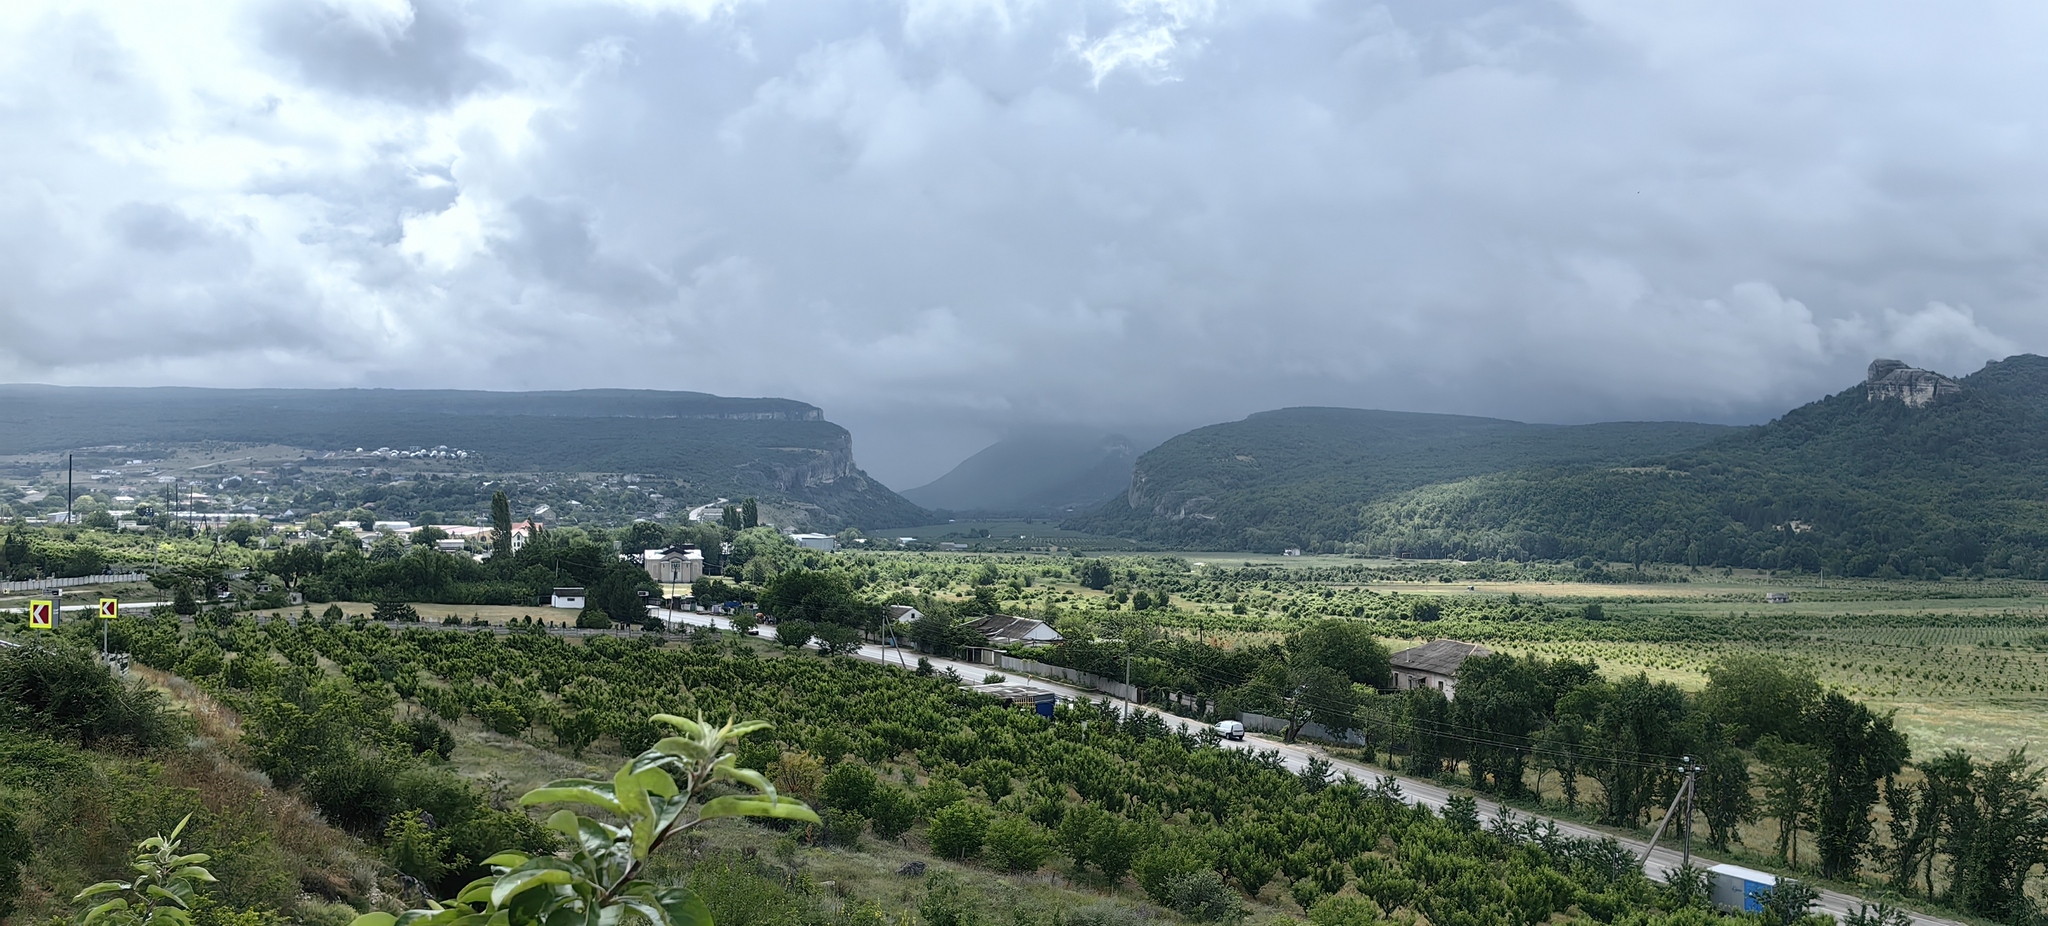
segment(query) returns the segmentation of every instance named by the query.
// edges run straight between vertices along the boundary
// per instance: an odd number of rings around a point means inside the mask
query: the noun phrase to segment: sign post
[[[103,660],[110,660],[110,648],[109,639],[111,622],[118,618],[118,599],[108,598],[100,598],[99,603],[99,617],[102,628]]]
[[[31,600],[29,606],[29,627],[33,630],[50,630],[54,628],[54,607],[52,602],[48,600]]]

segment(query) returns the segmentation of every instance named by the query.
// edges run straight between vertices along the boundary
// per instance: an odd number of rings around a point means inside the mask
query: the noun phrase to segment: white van
[[[1242,741],[1245,737],[1245,726],[1238,720],[1223,720],[1215,724],[1213,729],[1222,738],[1234,741]]]

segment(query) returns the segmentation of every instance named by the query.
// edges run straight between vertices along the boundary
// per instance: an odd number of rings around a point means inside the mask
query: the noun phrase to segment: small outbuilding
[[[581,610],[587,605],[586,589],[579,587],[562,587],[552,589],[551,600],[551,606],[558,609]]]

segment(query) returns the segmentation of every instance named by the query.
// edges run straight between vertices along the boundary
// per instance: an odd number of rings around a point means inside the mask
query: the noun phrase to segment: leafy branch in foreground
[[[647,859],[670,839],[714,818],[747,816],[818,822],[816,814],[801,801],[782,797],[759,771],[740,767],[730,749],[739,737],[769,726],[761,721],[729,722],[722,727],[663,713],[651,719],[676,731],[620,768],[609,783],[579,778],[556,781],[523,795],[521,805],[568,803],[593,807],[622,822],[615,825],[562,809],[550,816],[546,826],[566,836],[572,848],[566,857],[504,852],[484,861],[495,873],[473,881],[447,905],[434,904],[399,915],[372,913],[357,918],[351,926],[463,926],[539,924],[550,926],[614,926],[637,914],[657,926],[712,926],[707,906],[684,886],[660,887],[639,878]],[[728,782],[751,790],[694,803],[714,781]]]
[[[207,869],[199,866],[211,859],[207,854],[180,854],[180,835],[191,818],[188,813],[168,835],[156,835],[137,844],[138,854],[132,867],[138,874],[133,881],[108,880],[89,886],[75,896],[74,901],[83,901],[109,894],[123,894],[93,906],[81,919],[82,926],[104,923],[110,926],[191,926],[190,905],[196,894],[195,883],[216,881]]]

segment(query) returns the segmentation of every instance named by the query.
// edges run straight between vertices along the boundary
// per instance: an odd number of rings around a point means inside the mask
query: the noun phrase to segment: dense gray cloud
[[[1850,383],[1879,354],[1960,374],[2010,352],[2048,349],[2041,242],[2048,233],[2048,118],[2028,97],[2048,69],[2033,47],[2048,9],[2018,2],[1933,11],[1907,4],[1231,0],[586,0],[570,3],[356,0],[142,5],[51,3],[0,22],[0,126],[8,152],[0,203],[0,380],[139,383],[673,388],[804,398],[853,428],[868,468],[900,487],[929,479],[1006,428],[1059,421],[1153,432],[1295,403],[1407,408],[1562,421],[1633,417],[1757,420]]]

